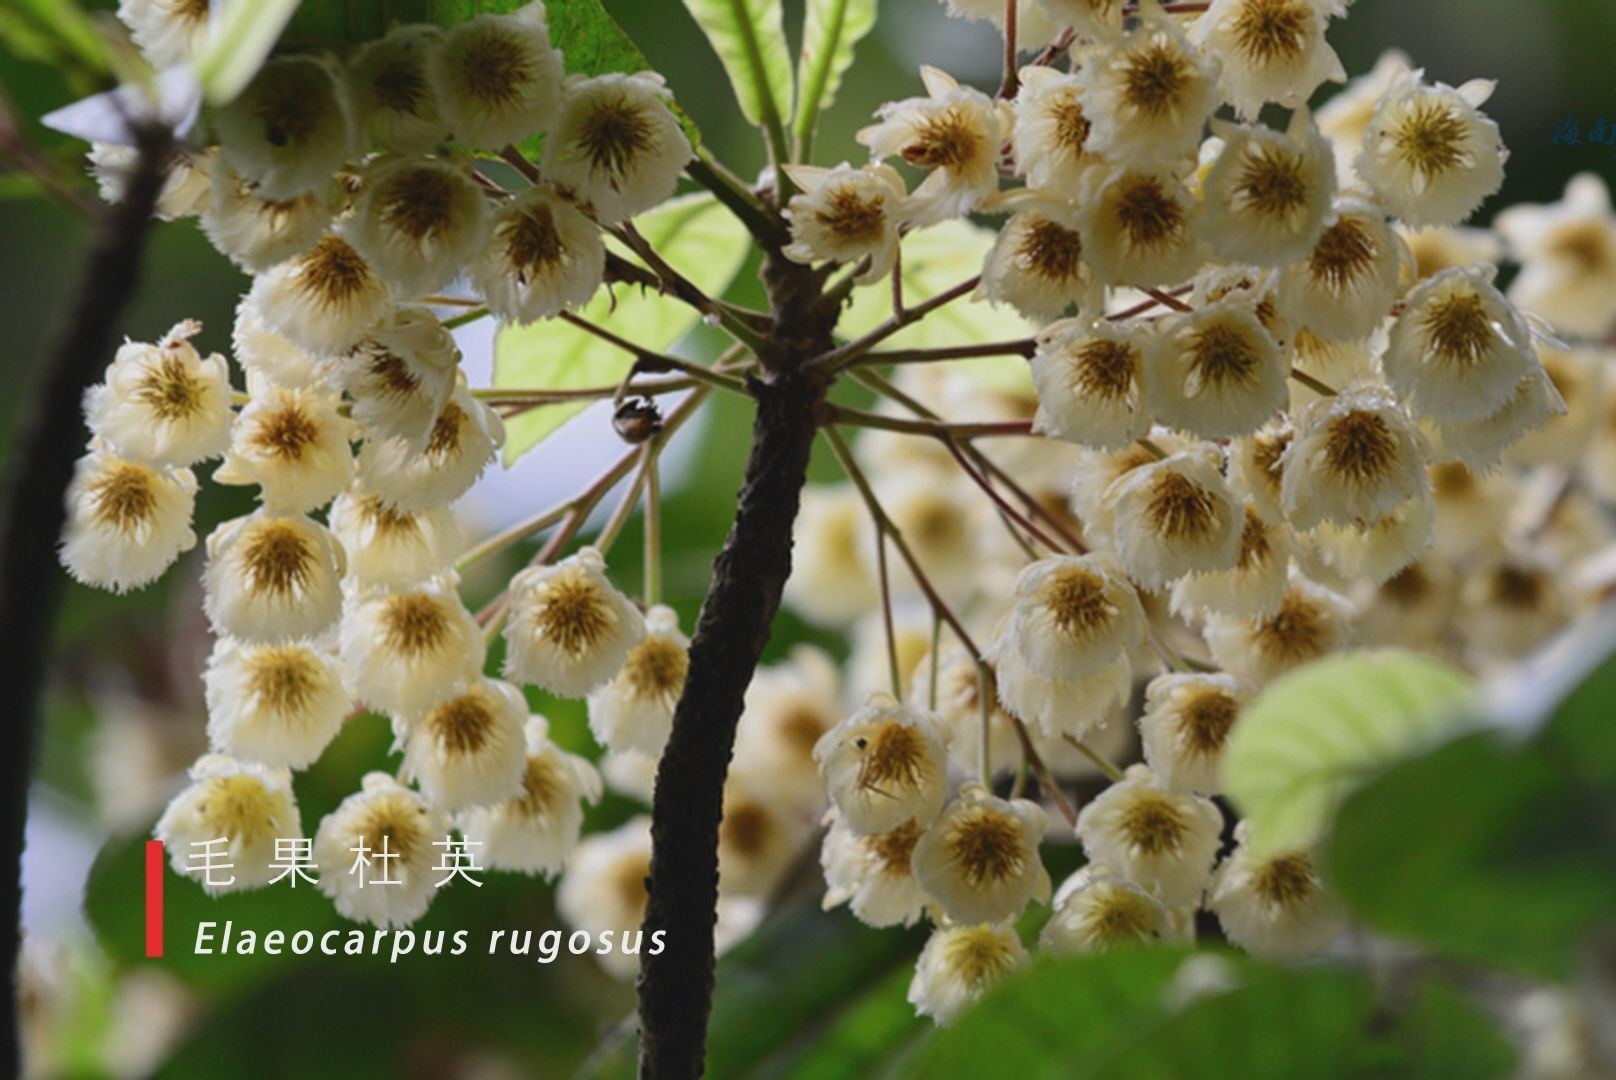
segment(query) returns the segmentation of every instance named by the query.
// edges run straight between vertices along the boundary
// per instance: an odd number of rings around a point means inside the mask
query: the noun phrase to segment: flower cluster
[[[1024,384],[938,349],[909,356],[854,449],[853,483],[809,489],[798,525],[798,565],[786,597],[809,620],[853,631],[850,691],[884,691],[822,741],[818,757],[833,804],[823,856],[827,898],[875,927],[929,918],[936,928],[918,963],[910,1000],[943,1023],[1027,954],[1014,926],[1031,900],[1053,903],[1040,947],[1089,951],[1127,942],[1193,940],[1198,909],[1214,913],[1227,940],[1260,955],[1287,959],[1328,949],[1343,925],[1311,851],[1254,855],[1220,809],[1220,755],[1247,702],[1277,675],[1344,647],[1391,644],[1426,650],[1478,670],[1519,658],[1609,593],[1613,353],[1595,340],[1616,326],[1616,216],[1598,179],[1578,176],[1561,204],[1501,212],[1492,233],[1460,226],[1500,186],[1507,153],[1483,107],[1492,83],[1434,84],[1395,53],[1313,113],[1306,106],[1324,81],[1346,82],[1324,32],[1346,6],[1329,0],[1220,0],[1181,16],[1157,6],[1038,1],[1062,34],[1021,36],[1023,47],[1052,42],[998,99],[923,69],[926,95],[887,105],[862,135],[873,163],[808,174],[792,207],[793,240],[804,256],[859,264],[861,282],[889,272],[899,236],[953,216],[1008,214],[985,258],[975,296],[1026,317],[1035,335],[1002,351],[1031,358]],[[1062,787],[1093,771],[1085,755],[1127,763],[1064,827],[1049,824]],[[1039,845],[1080,842],[1088,864],[1050,896]],[[900,158],[924,174],[907,196],[884,161]],[[1292,110],[1282,130],[1253,122],[1265,103]],[[1496,281],[1505,252],[1523,266],[1506,293]],[[1045,800],[1023,799],[1029,766]],[[891,642],[875,620],[890,595]]]

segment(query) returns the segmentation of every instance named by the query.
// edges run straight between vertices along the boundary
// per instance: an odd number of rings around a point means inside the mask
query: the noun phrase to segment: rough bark
[[[0,1073],[20,1075],[16,976],[20,942],[20,872],[29,785],[47,659],[46,650],[62,580],[54,551],[65,520],[64,494],[85,441],[79,408],[84,391],[110,360],[117,341],[116,322],[135,290],[145,238],[162,183],[171,140],[165,130],[142,132],[140,157],[122,203],[110,209],[102,220],[67,321],[21,409],[0,510],[0,642],[12,678],[1,758],[5,772],[3,841],[0,908],[11,922],[9,932],[0,933],[0,964],[4,964],[6,1045],[0,1058]]]
[[[791,536],[826,387],[823,377],[803,362],[829,348],[835,310],[821,300],[815,277],[772,258],[763,273],[773,301],[774,326],[761,359],[765,376],[750,383],[756,405],[753,439],[733,525],[714,566],[712,582],[691,641],[689,673],[657,774],[653,806],[653,847],[644,930],[664,934],[664,952],[643,955],[639,999],[641,1076],[663,1080],[701,1076],[714,977],[714,934],[718,889],[717,847],[724,784],[745,692],[765,646],[791,566]]]

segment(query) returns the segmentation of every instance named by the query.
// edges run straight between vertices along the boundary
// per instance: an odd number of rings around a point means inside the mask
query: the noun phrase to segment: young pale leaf
[[[764,125],[772,131],[781,131],[792,112],[793,82],[790,58],[784,32],[781,0],[686,0],[686,6],[711,42],[728,75],[745,118],[752,123]]]
[[[570,324],[550,319],[526,326],[502,325],[495,339],[493,386],[500,388],[545,390],[607,385],[623,378],[633,361],[622,349]],[[637,228],[654,249],[710,296],[724,292],[751,246],[744,228],[708,194],[677,198],[635,219]],[[692,329],[699,317],[692,307],[676,299],[648,290],[618,286],[614,296],[603,288],[579,313],[585,320],[614,329],[640,346],[660,353],[669,350]],[[504,459],[509,466],[588,405],[586,401],[534,408],[508,419]],[[633,257],[610,241],[619,256]]]
[[[856,43],[873,28],[877,12],[877,0],[808,0],[805,17],[803,44],[797,75],[800,97],[794,128],[800,145],[811,139],[819,114],[831,105],[845,72],[851,64]]]
[[[237,0],[218,13],[209,29],[208,43],[197,60],[197,77],[207,101],[216,105],[232,100],[242,91],[261,67],[298,7],[299,0]]]
[[[902,243],[902,273],[905,305],[911,307],[956,286],[980,273],[986,256],[996,236],[994,231],[956,219],[912,233]],[[1032,333],[1029,324],[1013,310],[966,296],[945,305],[884,341],[880,348],[933,348],[1022,339]],[[836,329],[844,338],[855,338],[875,328],[892,315],[890,283],[885,280],[877,285],[856,290]],[[987,385],[1014,394],[1031,394],[1028,364],[1016,357],[1002,357],[956,363],[955,370],[969,370]]]
[[[1412,653],[1392,650],[1330,657],[1277,679],[1245,710],[1230,737],[1223,764],[1224,786],[1249,823],[1253,848],[1269,852],[1308,844],[1320,838],[1343,797],[1372,774],[1429,746],[1457,727],[1474,695],[1471,678],[1452,667]]]

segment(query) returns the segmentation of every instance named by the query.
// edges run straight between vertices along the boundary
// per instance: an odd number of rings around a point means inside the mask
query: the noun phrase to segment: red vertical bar
[[[163,841],[152,840],[146,842],[145,851],[145,955],[150,958],[162,958],[164,945],[163,896],[164,848]]]

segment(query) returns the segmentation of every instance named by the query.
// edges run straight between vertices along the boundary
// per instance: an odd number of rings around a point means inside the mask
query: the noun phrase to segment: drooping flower
[[[1012,112],[1008,103],[996,103],[977,89],[961,86],[950,76],[935,68],[922,66],[921,77],[929,96],[905,99],[884,105],[877,114],[878,123],[858,132],[858,142],[869,147],[874,161],[898,156],[917,168],[930,171],[910,197],[907,216],[916,225],[936,224],[973,210],[999,187],[997,167],[1000,146],[1009,132]]]
[[[1100,280],[1113,285],[1126,285],[1144,288],[1175,285],[1192,277],[1202,264],[1207,253],[1198,223],[1203,207],[1173,169],[1143,167],[1131,160],[1108,169],[1095,168],[1086,174],[1077,213],[1085,258]]]
[[[201,210],[200,226],[214,247],[242,269],[252,273],[261,273],[306,251],[318,243],[330,225],[338,198],[338,184],[327,183],[295,196],[271,200],[260,195],[258,185],[242,177],[220,157],[211,168],[209,199]]]
[[[454,391],[461,354],[452,337],[437,318],[424,308],[399,308],[373,327],[337,361],[337,370],[352,401],[351,417],[363,427],[367,438],[399,437],[420,451],[430,439],[434,426]]]
[[[1424,554],[1431,542],[1434,511],[1429,495],[1423,493],[1408,500],[1376,519],[1353,524],[1325,523],[1308,535],[1313,553],[1322,563],[1347,579],[1380,583],[1398,573]]]
[[[535,1],[509,14],[485,14],[447,29],[430,56],[429,71],[435,100],[455,139],[470,146],[496,149],[550,129],[557,117],[561,98],[563,66],[561,54],[551,46],[544,5]]]
[[[866,705],[821,737],[813,753],[832,800],[848,827],[860,835],[887,832],[911,820],[928,827],[941,811],[947,788],[946,756],[934,716],[879,694],[871,696]]]
[[[1122,877],[1155,893],[1169,907],[1198,904],[1213,867],[1224,821],[1216,805],[1203,797],[1167,790],[1148,766],[1136,765],[1127,769],[1126,778],[1113,784],[1084,807],[1077,818],[1076,832],[1090,861],[1114,868]]]
[[[506,321],[527,324],[585,304],[601,285],[605,267],[605,248],[598,229],[584,214],[544,186],[535,186],[501,205],[492,215],[488,241],[468,266],[468,274],[492,314]]]
[[[352,706],[344,675],[330,653],[304,642],[255,644],[222,637],[216,642],[204,674],[210,743],[217,749],[239,759],[302,770],[314,762],[336,735]]]
[[[1171,161],[1196,150],[1206,123],[1220,102],[1217,61],[1196,48],[1155,0],[1142,0],[1137,25],[1124,37],[1102,51],[1089,55],[1079,73],[1086,113],[1091,125],[1088,147],[1110,160],[1142,163]]]
[[[554,566],[531,567],[517,574],[510,583],[510,617],[505,630],[507,678],[536,685],[559,695],[582,697],[607,684],[622,668],[631,650],[645,640],[645,618],[605,575],[605,561],[595,549],[587,547]]]
[[[200,55],[206,43],[211,3],[207,0],[118,0],[117,16],[129,28],[131,37],[155,70],[161,70],[193,61]]]
[[[1017,201],[1006,200],[1007,205],[1023,207],[1002,226],[986,258],[977,295],[992,302],[1008,304],[1026,318],[1043,324],[1055,320],[1072,308],[1097,316],[1102,306],[1102,291],[1083,257],[1083,246],[1075,215],[1061,203],[1030,196]]]
[[[721,890],[731,897],[765,897],[774,892],[799,856],[812,831],[811,820],[797,815],[791,807],[774,798],[772,792],[752,790],[742,777],[732,777],[725,788],[717,849]]]
[[[769,791],[810,817],[821,811],[826,797],[813,752],[820,739],[844,719],[840,672],[828,654],[812,646],[802,645],[793,648],[783,661],[758,668],[747,688],[731,766],[732,774],[745,777],[750,787]]]
[[[1048,900],[1051,884],[1038,852],[1048,821],[1043,809],[1026,799],[1002,800],[979,784],[968,784],[918,840],[912,854],[913,873],[926,894],[938,903],[948,917],[958,923],[998,922],[1017,918],[1030,900]]]
[[[867,258],[870,262],[854,279],[860,284],[871,284],[890,273],[898,256],[898,229],[907,211],[907,192],[902,177],[891,167],[871,163],[858,169],[844,163],[830,169],[806,165],[785,166],[788,175],[801,191],[791,198],[783,213],[791,228],[791,242],[781,250],[788,259],[805,264],[826,260],[854,265]]]
[[[784,590],[785,602],[810,621],[832,627],[844,626],[866,612],[877,597],[876,583],[865,564],[864,555],[868,535],[875,530],[861,496],[851,483],[838,485],[810,485],[804,489],[794,532],[792,571]]]
[[[241,94],[214,110],[213,121],[220,144],[220,159],[255,186],[258,198],[284,201],[314,190],[329,182],[355,148],[354,129],[346,86],[330,62],[311,56],[283,56],[268,60]]]
[[[357,477],[362,486],[380,496],[387,505],[406,512],[419,512],[448,505],[469,490],[503,445],[505,434],[503,422],[496,411],[471,395],[463,374],[456,372],[456,386],[430,426],[424,444],[418,448],[408,439],[400,437],[367,440],[357,461]]]
[[[1054,912],[1039,936],[1039,948],[1062,953],[1096,953],[1119,947],[1128,947],[1160,941],[1169,937],[1171,931],[1169,914],[1161,901],[1145,889],[1118,876],[1105,865],[1091,864],[1077,871],[1060,886],[1053,903]]]
[[[590,833],[577,844],[556,892],[556,909],[569,926],[596,934],[610,931],[621,939],[618,947],[599,954],[598,959],[615,977],[631,978],[638,969],[640,954],[651,946],[638,931],[644,920],[651,855],[650,817],[641,815],[612,830]]]
[[[1209,616],[1204,634],[1214,662],[1249,686],[1260,687],[1282,673],[1338,650],[1352,639],[1352,606],[1345,598],[1299,575],[1295,576],[1277,608],[1265,615],[1241,618],[1218,615]]]
[[[408,24],[395,27],[382,38],[368,42],[357,51],[347,65],[357,129],[383,149],[401,153],[426,152],[447,140],[450,126],[442,114],[430,80],[430,57],[442,38],[438,27],[422,24]]]
[[[1355,161],[1362,150],[1365,133],[1378,106],[1388,90],[1411,70],[1408,56],[1399,49],[1389,49],[1382,53],[1370,71],[1353,79],[1318,109],[1316,119],[1322,133],[1331,140],[1336,154],[1338,173],[1344,183],[1356,179]]]
[[[1320,953],[1344,928],[1344,918],[1325,890],[1318,871],[1314,853],[1306,850],[1290,850],[1264,856],[1254,854],[1248,846],[1244,822],[1235,830],[1239,845],[1218,867],[1207,898],[1207,907],[1216,914],[1229,942],[1259,957],[1270,959],[1294,959]]]
[[[325,358],[316,356],[270,328],[251,292],[238,303],[232,334],[232,349],[235,360],[246,374],[249,386],[253,389],[270,386],[300,388],[318,385],[337,390],[333,370]]]
[[[1041,337],[1030,363],[1039,403],[1033,426],[1039,432],[1096,449],[1116,451],[1148,435],[1152,419],[1148,398],[1145,360],[1150,344],[1146,331],[1126,325],[1101,320],[1091,325],[1082,322],[1057,324]]]
[[[1294,538],[1288,525],[1269,519],[1248,502],[1245,512],[1238,559],[1233,567],[1223,570],[1190,574],[1175,582],[1170,598],[1171,611],[1182,614],[1259,615],[1269,613],[1279,605],[1288,583],[1288,569],[1295,550]]]
[[[89,429],[123,455],[157,465],[188,466],[222,453],[228,440],[231,421],[228,365],[217,353],[204,360],[189,341],[202,330],[200,324],[188,320],[177,325],[155,344],[128,342],[121,346],[106,373],[105,381],[86,392],[84,407]]]
[[[1011,924],[970,926],[941,926],[933,932],[922,951],[907,996],[918,1014],[931,1017],[940,1025],[947,1025],[999,980],[1028,961],[1027,952]]]
[[[1292,109],[1305,104],[1322,82],[1345,82],[1347,76],[1338,56],[1324,38],[1329,16],[1343,13],[1343,0],[1215,0],[1189,31],[1192,41],[1220,59],[1223,93],[1244,119],[1254,119],[1264,103],[1273,102]]]
[[[1204,444],[1134,470],[1115,483],[1112,496],[1115,519],[1113,530],[1116,551],[1131,578],[1146,588],[1156,588],[1186,574],[1228,569],[1238,562],[1245,516],[1221,473],[1222,451]]]
[[[405,296],[420,297],[451,282],[463,266],[486,245],[487,203],[467,164],[443,158],[381,159],[364,174],[352,216],[347,222],[343,233],[369,264],[373,272]]]
[[[1125,0],[1038,0],[1039,4],[1057,24],[1069,26],[1080,36],[1095,41],[1105,41],[1120,35],[1122,29]]]
[[[304,349],[322,356],[349,350],[389,309],[388,289],[366,261],[345,239],[329,234],[309,250],[255,278],[249,297],[266,327]]]
[[[1592,337],[1604,336],[1616,320],[1616,215],[1612,212],[1609,189],[1602,178],[1589,172],[1572,177],[1560,202],[1546,205],[1520,204],[1498,213],[1493,225],[1508,243],[1512,257],[1522,264],[1522,271],[1510,286],[1509,297],[1518,306],[1547,319],[1563,333]]]
[[[196,216],[204,212],[210,202],[212,164],[217,155],[214,151],[176,147],[164,168],[164,178],[152,211],[153,217],[164,222]],[[96,142],[92,142],[86,159],[102,200],[109,204],[121,204],[126,197],[130,180],[140,159],[139,151],[133,146]]]
[[[1534,367],[1520,380],[1511,396],[1495,411],[1477,418],[1442,420],[1435,423],[1438,460],[1455,460],[1473,469],[1484,470],[1496,464],[1504,452],[1529,432],[1539,431],[1556,418],[1565,416],[1568,409],[1553,381],[1541,367]]]
[[[1391,393],[1381,386],[1363,385],[1307,405],[1297,420],[1297,434],[1281,458],[1281,497],[1286,518],[1299,531],[1327,522],[1345,525],[1376,522],[1413,497],[1429,501],[1424,449],[1417,429]]]
[[[189,771],[190,784],[170,802],[154,828],[154,836],[164,843],[173,872],[195,879],[211,895],[248,890],[266,885],[274,875],[277,839],[302,838],[289,772],[235,759],[221,754],[207,754],[197,760]]]
[[[424,710],[395,718],[395,727],[404,745],[403,775],[414,780],[432,805],[450,814],[473,806],[493,806],[520,795],[527,758],[523,730],[529,713],[521,690],[498,679],[478,678]]]
[[[854,916],[871,927],[910,926],[921,917],[929,901],[912,871],[911,858],[924,830],[911,820],[883,834],[855,835],[832,809],[820,856],[826,882],[825,911],[846,902]]]
[[[1224,748],[1250,693],[1234,677],[1220,673],[1167,674],[1159,675],[1147,685],[1144,709],[1138,721],[1146,761],[1163,786],[1173,790],[1188,791],[1210,796],[1222,792],[1218,768]]]
[[[249,641],[269,643],[316,637],[336,623],[341,609],[340,578],[344,561],[342,549],[327,529],[303,515],[278,515],[263,510],[222,524],[207,539],[208,564],[204,572],[204,607],[216,633]]]
[[[224,463],[214,472],[214,481],[225,484],[257,484],[263,504],[276,512],[292,514],[306,513],[324,504],[350,485],[355,471],[350,440],[354,435],[351,422],[340,414],[336,395],[317,389],[270,388],[258,394],[238,416]]]
[[[607,226],[652,208],[672,194],[683,170],[694,152],[669,104],[664,78],[652,71],[629,74],[613,73],[567,80],[557,122],[546,138],[541,171],[558,187],[592,210],[596,220]]]
[[[1283,269],[1279,282],[1280,303],[1289,317],[1312,333],[1333,341],[1360,339],[1373,333],[1386,319],[1401,288],[1401,275],[1411,259],[1403,242],[1371,203],[1350,193],[1337,200],[1333,219],[1324,227],[1310,253]],[[1324,378],[1324,372],[1309,372]]]
[[[1098,160],[1086,147],[1091,124],[1083,111],[1081,82],[1077,76],[1048,67],[1030,66],[1019,70],[1020,88],[1015,104],[1015,122],[1012,134],[1012,147],[1017,169],[1032,190],[1061,195],[1076,191],[1085,171]]]
[[[1298,109],[1284,134],[1264,126],[1213,124],[1214,129],[1224,140],[1224,146],[1204,183],[1204,214],[1199,223],[1215,252],[1225,261],[1264,267],[1278,267],[1308,256],[1318,241],[1335,194],[1335,166],[1330,146],[1313,124],[1306,109]]]
[[[989,659],[994,665],[998,701],[1004,710],[1052,738],[1085,738],[1096,728],[1106,725],[1116,710],[1126,699],[1132,684],[1132,664],[1126,653],[1120,654],[1112,663],[1085,677],[1066,679],[1044,677],[1030,666],[1006,634],[1001,633],[989,651]],[[1005,759],[996,759],[995,767],[1005,763]]]
[[[352,794],[322,820],[313,842],[313,860],[319,871],[319,887],[343,917],[385,928],[409,925],[427,912],[444,872],[435,869],[449,842],[451,827],[445,815],[387,773],[375,772],[365,775],[361,790]]]
[[[353,491],[339,495],[332,504],[328,517],[330,527],[346,552],[348,578],[362,587],[375,586],[392,589],[409,589],[447,570],[460,550],[462,538],[460,525],[451,511],[443,508],[411,514],[387,507],[376,494]]]
[[[1048,679],[1076,680],[1098,673],[1135,648],[1143,638],[1144,615],[1133,586],[1108,562],[1097,556],[1059,556],[1032,563],[1023,570],[1015,586],[1015,603],[1008,632],[1012,645],[1034,672]]]
[[[599,743],[613,751],[636,750],[654,757],[659,756],[671,729],[674,709],[683,690],[689,665],[689,640],[679,631],[677,612],[663,604],[652,607],[645,615],[645,637],[629,651],[623,664],[613,679],[589,695],[589,727]]]
[[[1364,134],[1363,150],[1356,162],[1356,172],[1392,214],[1413,226],[1446,226],[1462,222],[1501,187],[1507,154],[1496,123],[1478,111],[1495,90],[1495,81],[1476,79],[1456,89],[1443,84],[1427,85],[1422,80],[1423,70],[1406,73],[1382,98]]]
[[[1203,438],[1216,439],[1251,434],[1288,403],[1288,373],[1284,353],[1250,306],[1227,300],[1175,318],[1158,340],[1147,361],[1153,409],[1159,421]]]
[[[406,716],[416,715],[455,693],[480,675],[485,655],[481,631],[451,584],[433,581],[409,592],[377,592],[356,597],[345,608],[341,628],[341,656],[353,675],[358,694],[370,709]]]

